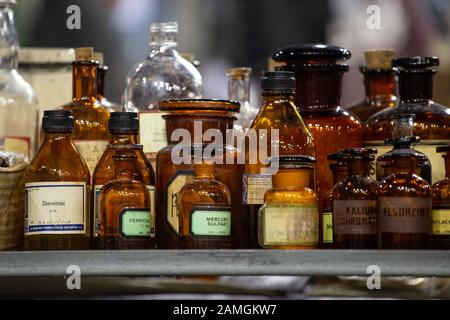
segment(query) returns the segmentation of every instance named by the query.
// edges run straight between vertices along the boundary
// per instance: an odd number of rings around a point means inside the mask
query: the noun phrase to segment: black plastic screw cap
[[[134,112],[111,112],[110,117],[108,124],[109,131],[139,131],[139,123],[138,114]]]
[[[71,111],[65,110],[48,110],[44,112],[42,123],[42,127],[44,131],[72,131],[74,126],[74,120]]]

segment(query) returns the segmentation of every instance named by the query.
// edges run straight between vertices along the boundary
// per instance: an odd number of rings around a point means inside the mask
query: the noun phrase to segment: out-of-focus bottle
[[[99,63],[97,70],[97,99],[101,105],[108,109],[109,112],[120,112],[122,108],[121,106],[115,103],[108,100],[105,96],[105,86],[106,76],[109,71],[109,67],[103,63],[103,54],[100,52],[94,52],[94,60]]]
[[[365,94],[366,96],[363,100],[356,103],[346,109],[350,111],[359,117],[361,121],[365,122],[372,115],[386,108],[395,106],[397,102],[395,76],[392,66],[392,59],[394,54],[394,50],[366,50],[365,55],[366,65],[359,67],[364,76]]]
[[[125,111],[138,112],[140,119],[140,142],[144,147],[144,151],[154,167],[156,162],[156,155],[158,151],[167,145],[165,123],[158,108],[158,102],[168,99],[201,98],[203,93],[202,77],[194,65],[180,56],[176,49],[177,45],[178,26],[177,22],[163,22],[161,23],[153,23],[150,27],[150,52],[148,56],[133,67],[128,76],[124,97],[124,105]]]
[[[38,128],[38,114],[39,110],[36,96],[32,88],[22,77],[18,72],[18,55],[19,45],[16,31],[14,23],[14,14],[13,10],[16,4],[16,0],[7,0],[0,2],[0,86],[0,149],[7,151],[22,153],[28,159],[32,158],[37,148]]]

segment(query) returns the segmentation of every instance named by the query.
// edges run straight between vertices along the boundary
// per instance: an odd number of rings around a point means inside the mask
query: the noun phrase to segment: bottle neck
[[[250,77],[247,75],[228,75],[228,98],[231,100],[235,100],[241,102],[241,108],[243,103],[249,103],[250,99]]]
[[[174,52],[178,44],[177,39],[177,32],[165,32],[159,31],[157,32],[151,32],[150,37],[150,49],[152,54],[158,53],[162,53],[169,54]]]
[[[351,176],[369,176],[370,174],[370,160],[360,159],[355,159],[348,162],[348,175]]]
[[[262,103],[263,107],[267,106],[280,105],[289,105],[294,104],[295,98],[295,94],[293,91],[289,92],[277,91],[264,90],[262,93]]]
[[[13,7],[6,5],[1,5],[0,8],[0,67],[1,70],[10,70],[17,69],[18,63],[18,55],[19,45],[16,31],[14,23],[14,16]]]
[[[97,96],[97,64],[88,62],[73,62],[73,100],[77,101],[82,100],[88,100],[95,101]]]
[[[366,96],[369,99],[379,98],[384,99],[382,98],[388,99],[395,95],[395,76],[393,71],[382,71],[378,72],[374,71],[373,72],[367,71],[364,74],[364,80]]]
[[[336,164],[338,163],[331,165],[330,169],[331,169],[333,177],[333,185],[334,185],[338,182],[346,177],[348,173],[347,168],[347,166],[342,164]]]
[[[399,94],[401,102],[414,102],[431,100],[433,93],[433,76],[434,74],[431,70],[426,72],[414,73],[410,72],[404,73],[400,73],[398,77],[399,79]]]
[[[134,144],[138,144],[138,132],[134,131],[135,132],[124,133],[110,132],[110,136],[109,143],[115,145],[123,145]]]
[[[72,132],[70,131],[59,132],[53,131],[44,131],[44,139],[43,144],[71,144],[72,142]]]
[[[291,190],[300,189],[304,189],[310,186],[311,170],[305,169],[282,169],[280,168],[278,172],[272,176],[273,187],[277,189],[286,189]]]
[[[104,97],[105,85],[106,71],[102,68],[98,68],[97,71],[97,95],[100,97]]]
[[[116,178],[119,179],[133,179],[133,174],[135,171],[135,158],[129,157],[131,158],[124,158],[118,157],[120,158],[116,158],[114,162],[115,166]]]
[[[194,164],[194,168],[195,174],[196,179],[214,179],[215,175],[215,167],[213,163],[207,163],[203,162],[199,164]]]
[[[324,107],[332,107],[340,105],[340,98],[341,100],[343,72],[329,71],[303,71],[296,73],[297,87],[296,102],[296,106],[300,108],[305,108],[314,109]]]

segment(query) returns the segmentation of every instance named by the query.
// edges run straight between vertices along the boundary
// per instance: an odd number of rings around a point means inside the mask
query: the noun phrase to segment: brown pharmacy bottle
[[[184,185],[180,191],[178,199],[178,204],[180,219],[180,228],[179,249],[230,249],[232,246],[231,239],[232,227],[231,196],[229,188],[224,184],[215,179],[215,166],[213,158],[196,159],[194,166],[195,177],[194,180]]]
[[[71,102],[61,107],[61,109],[71,111],[74,119],[74,124],[73,139],[76,146],[88,166],[91,174],[92,174],[98,161],[103,153],[108,143],[108,125],[109,113],[108,109],[101,105],[97,99],[97,71],[98,63],[93,58],[93,52],[92,48],[76,48],[76,54],[77,60],[72,63],[73,71],[73,98]]]
[[[378,219],[377,194],[378,182],[374,180],[370,177],[371,162],[375,159],[376,150],[372,148],[366,149],[362,148],[342,149],[342,154],[347,164],[348,172],[348,176],[337,183],[332,189],[333,223],[333,247],[337,249],[376,249],[378,246]]]
[[[123,109],[122,108],[121,106],[111,101],[105,97],[105,85],[106,77],[109,71],[109,67],[105,65],[99,65],[97,71],[97,100],[99,101],[100,105],[107,109],[110,113],[113,112],[119,112]]]
[[[316,192],[310,187],[311,183],[314,179],[313,168],[315,161],[313,157],[307,156],[293,155],[291,156],[282,156],[272,158],[272,162],[277,159],[279,168],[277,173],[272,175],[273,187],[265,193],[264,199],[265,203],[260,209],[258,213],[258,238],[260,246],[267,249],[314,249],[318,247],[318,220],[319,216],[318,205],[318,198]]]
[[[151,212],[151,201],[150,194],[145,183],[141,181],[135,180],[135,174],[139,171],[136,154],[133,150],[117,152],[113,157],[116,179],[104,185],[100,191],[99,200],[99,213],[102,217],[99,220],[99,237],[102,249],[148,249],[155,248],[154,225],[154,213]]]
[[[425,249],[429,246],[429,242],[432,229],[432,215],[431,217],[432,205],[431,198],[432,196],[431,187],[428,182],[415,173],[416,163],[417,159],[407,154],[394,156],[392,160],[392,174],[380,182],[377,194],[378,195],[379,219],[379,244],[382,249]]]
[[[444,179],[437,182],[432,186],[433,197],[432,226],[432,247],[435,249],[450,249],[450,145],[446,146],[437,147],[437,153],[445,153],[441,156],[444,158],[446,173]]]
[[[360,67],[360,70],[364,77],[365,97],[362,101],[356,102],[346,109],[358,116],[361,121],[365,122],[374,114],[387,108],[393,107],[397,104],[396,89],[395,74],[392,68],[392,59],[394,54],[394,50],[365,50],[365,59],[366,65]]]
[[[72,139],[73,119],[69,111],[61,110],[44,111],[42,126],[44,134],[44,140],[37,153],[31,162],[26,174],[25,195],[25,250],[86,250],[90,248],[90,224],[91,218],[90,213],[89,194],[90,178],[87,166],[74,144]]]

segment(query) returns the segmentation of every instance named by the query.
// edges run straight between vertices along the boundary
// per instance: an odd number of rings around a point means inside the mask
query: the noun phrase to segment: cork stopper
[[[75,51],[76,61],[89,61],[93,60],[94,56],[94,51],[92,47],[83,47],[81,48],[75,48]]]
[[[97,61],[100,64],[98,65],[103,65],[103,61],[104,57],[102,52],[94,52],[93,56],[93,60]]]
[[[365,51],[365,55],[366,67],[370,69],[390,69],[392,66],[392,61],[394,54],[394,50],[390,49],[385,49],[381,50],[367,50]]]

